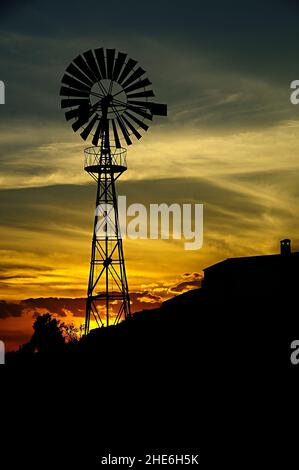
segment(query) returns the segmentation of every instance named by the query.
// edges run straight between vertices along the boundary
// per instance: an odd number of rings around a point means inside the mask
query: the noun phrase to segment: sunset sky
[[[242,1],[125,1],[46,2],[14,0],[1,2],[0,31],[0,79],[6,84],[6,105],[0,105],[0,335],[11,349],[29,338],[34,314],[50,311],[65,321],[84,322],[84,304],[87,286],[96,186],[83,168],[85,142],[73,132],[60,107],[60,81],[66,67],[76,55],[90,48],[109,47],[126,52],[144,67],[153,84],[157,102],[168,103],[169,118],[155,118],[149,132],[127,149],[128,171],[118,180],[118,194],[127,196],[129,203],[204,203],[204,247],[197,251],[185,251],[183,240],[125,240],[124,245],[129,286],[135,310],[158,306],[164,299],[199,285],[202,269],[226,257],[274,253],[278,251],[279,239],[291,237],[294,250],[299,250],[299,106],[290,104],[290,82],[299,78],[299,1]]]

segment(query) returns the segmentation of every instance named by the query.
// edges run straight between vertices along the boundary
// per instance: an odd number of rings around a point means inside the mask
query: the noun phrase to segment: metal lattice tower
[[[98,326],[106,326],[117,323],[130,317],[130,304],[120,226],[118,212],[115,182],[126,169],[126,150],[102,146],[100,149],[92,147],[85,150],[85,168],[97,182],[96,211],[92,243],[91,261],[86,310],[86,320],[85,324],[86,332],[89,331],[91,315],[95,319]],[[111,311],[111,302],[116,306],[115,312]]]
[[[62,108],[67,109],[65,116],[67,120],[74,120],[72,127],[76,133],[81,128],[81,137],[85,140],[91,136],[93,146],[85,149],[85,170],[93,177],[97,184],[96,211],[93,234],[91,260],[86,309],[85,333],[89,333],[91,318],[94,318],[98,326],[108,326],[130,318],[130,303],[118,211],[115,182],[126,169],[126,151],[121,144],[121,139],[128,145],[132,144],[131,136],[141,139],[140,129],[147,131],[149,127],[146,122],[152,120],[154,115],[167,116],[167,105],[150,102],[149,98],[156,96],[150,88],[151,82],[145,76],[145,70],[138,66],[137,62],[121,52],[116,53],[115,49],[99,49],[87,51],[75,58],[67,68],[62,80],[62,86],[60,90]]]

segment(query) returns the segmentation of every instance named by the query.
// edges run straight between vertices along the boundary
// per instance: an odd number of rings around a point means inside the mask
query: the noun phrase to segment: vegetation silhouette
[[[80,337],[80,332],[72,325],[67,326],[49,314],[38,316],[34,323],[34,333],[28,344],[21,347],[19,351],[8,356],[8,362],[54,360],[100,364],[107,368],[121,364],[133,368],[141,362],[144,367],[154,367],[161,372],[164,368],[177,370],[179,365],[183,365],[186,372],[189,368],[191,373],[200,368],[200,374],[208,374],[211,369],[218,370],[220,375],[224,373],[223,364],[225,363],[225,374],[235,374],[245,368],[263,374],[265,370],[280,371],[290,370],[290,345],[299,330],[297,310],[297,283],[299,267],[299,253],[291,253],[290,246],[286,248],[284,239],[280,255],[271,255],[228,259],[206,269],[202,288],[189,291],[164,302],[160,308],[136,313],[132,319],[111,327],[92,330],[88,335]],[[125,356],[131,360],[125,361]]]
[[[244,460],[263,463],[267,469],[270,458],[282,464],[297,448],[295,435],[287,434],[288,442],[286,448],[281,447],[282,438],[287,432],[289,419],[293,416],[298,386],[298,367],[292,365],[290,359],[290,344],[299,334],[297,282],[299,269],[299,255],[284,248],[279,255],[248,257],[226,260],[205,270],[205,280],[201,288],[186,292],[165,302],[158,309],[136,313],[131,320],[112,327],[92,330],[89,335],[70,341],[60,322],[48,316],[38,320],[38,332],[34,331],[35,340],[18,352],[10,355],[8,362],[13,365],[21,363],[28,377],[28,365],[33,365],[32,381],[40,386],[40,376],[43,371],[47,376],[47,385],[53,382],[56,395],[64,388],[66,397],[76,396],[75,404],[92,395],[91,407],[80,414],[81,426],[76,413],[71,427],[72,443],[77,440],[78,449],[86,437],[86,430],[96,427],[97,432],[89,434],[95,450],[81,454],[84,468],[95,468],[88,465],[87,460],[95,458],[96,453],[122,455],[135,454],[137,447],[156,448],[158,454],[167,449],[166,442],[177,452],[190,448],[203,450],[202,462],[208,459],[208,465],[202,468],[218,468],[217,457],[223,462],[237,461],[237,469]],[[49,334],[46,351],[34,352],[32,346]],[[44,363],[54,365],[51,375],[52,367],[44,367]]]
[[[32,337],[30,341],[34,350],[42,354],[47,354],[49,353],[61,351],[65,344],[65,340],[63,334],[63,324],[58,320],[48,313],[48,314],[38,315],[33,325],[34,332]]]
[[[30,362],[37,357],[41,360],[63,357],[64,354],[71,351],[73,347],[77,344],[82,333],[82,325],[79,329],[73,324],[66,324],[53,316],[54,314],[46,313],[41,315],[37,315],[33,325],[34,332],[30,340],[26,343],[20,346],[19,350],[16,353],[8,354],[8,359],[13,358],[16,360],[26,361]]]

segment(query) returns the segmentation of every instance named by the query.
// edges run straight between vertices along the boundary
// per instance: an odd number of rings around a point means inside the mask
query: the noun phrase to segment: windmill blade
[[[81,91],[66,87],[64,87],[62,86],[60,90],[60,96],[77,97],[84,97],[88,98],[89,96],[89,92],[85,91]]]
[[[77,109],[73,109],[66,112],[65,115],[66,120],[68,121],[74,118],[78,117],[79,112],[79,108],[75,108]]]
[[[88,85],[91,87],[93,84],[93,82],[85,75],[72,63],[67,67],[66,72],[67,72],[72,76],[78,80],[82,82],[86,85]]]
[[[129,85],[134,82],[138,79],[147,72],[139,66],[138,69],[131,74],[129,78],[122,84],[123,88],[125,88]]]
[[[122,115],[122,119],[124,122],[129,128],[138,140],[143,136],[134,128],[134,127],[131,122],[127,119],[126,118],[124,115]]]
[[[89,100],[79,99],[65,99],[61,100],[61,108],[71,108],[77,106],[79,106],[86,102],[89,103]]]
[[[90,91],[90,86],[86,85],[85,85],[81,82],[75,79],[69,75],[65,74],[62,79],[62,83],[68,85],[73,88],[77,89],[81,91],[82,90]]]
[[[118,134],[116,125],[114,119],[112,119],[112,125],[114,137],[114,141],[115,141],[116,148],[121,148],[121,144]]]
[[[81,133],[80,136],[85,140],[87,139],[94,126],[100,115],[96,114],[95,115],[89,123]]]
[[[89,103],[85,103],[78,107],[78,120],[72,124],[72,127],[75,132],[81,127],[89,120],[90,116]]]
[[[165,104],[161,104],[149,102],[137,101],[132,100],[128,100],[127,103],[134,106],[141,106],[139,107],[146,109],[144,110],[149,110],[152,115],[163,116],[167,116],[167,105]]]
[[[126,128],[123,123],[120,117],[117,117],[117,121],[119,126],[121,130],[125,140],[128,146],[132,144],[132,142],[130,138]]]
[[[142,121],[135,116],[133,115],[127,111],[125,111],[123,115],[125,115],[127,116],[133,121],[140,127],[146,131],[149,129],[149,126],[147,125]]]
[[[148,108],[150,111],[152,115],[163,116],[167,116],[167,105],[165,104],[152,103],[148,103]]]
[[[89,50],[84,53],[83,54],[84,57],[88,66],[94,75],[95,79],[97,80],[101,80],[101,75],[99,70],[93,53],[92,50]]]
[[[127,56],[127,54],[120,52],[119,51],[117,58],[115,62],[113,74],[113,80],[116,82],[119,76],[119,75],[124,63]]]
[[[123,84],[122,83],[133,69],[134,67],[137,63],[138,62],[132,59],[129,59],[124,68],[118,80],[118,83],[121,84]]]
[[[98,125],[93,138],[92,140],[92,144],[95,146],[98,146],[98,142],[101,136],[101,131],[102,133],[104,123],[102,117],[99,121]]]
[[[112,79],[113,77],[113,70],[115,58],[115,49],[108,49],[106,50],[107,60],[107,77],[108,79]]]
[[[84,117],[79,117],[79,119],[72,124],[72,129],[73,127],[74,132],[77,132],[79,128],[80,128],[88,121],[88,117],[86,118],[87,117],[82,118]]]
[[[133,98],[139,98],[154,97],[155,95],[153,91],[151,90],[147,90],[145,91],[132,94],[127,94],[127,97],[128,99]]]
[[[149,80],[148,78],[141,80],[134,84],[124,89],[125,92],[128,93],[131,91],[137,90],[141,88],[143,88],[147,86],[152,84]]]
[[[146,110],[144,110],[141,108],[140,108],[130,105],[127,104],[127,109],[128,109],[133,112],[141,116],[146,119],[151,120],[152,120],[152,115],[146,112]]]
[[[73,61],[81,71],[89,78],[92,83],[95,83],[96,79],[95,75],[94,74],[89,67],[81,55],[77,56]]]
[[[131,100],[127,100],[127,103],[131,104],[129,105],[138,106],[136,107],[140,106],[142,108],[149,108],[150,103],[147,101],[141,101]]]
[[[105,60],[104,52],[103,48],[97,48],[99,49],[95,49],[95,54],[98,66],[99,66],[100,71],[102,79],[106,79],[107,77],[106,71]]]

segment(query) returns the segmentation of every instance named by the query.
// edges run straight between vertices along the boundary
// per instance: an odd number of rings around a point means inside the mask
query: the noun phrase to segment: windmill
[[[66,110],[65,115],[67,121],[72,121],[72,127],[75,132],[79,131],[83,140],[92,139],[92,147],[85,148],[85,169],[97,183],[96,209],[92,242],[91,259],[86,307],[85,334],[89,333],[91,317],[95,320],[98,327],[111,325],[130,318],[130,303],[117,203],[115,182],[127,168],[126,161],[126,151],[122,146],[122,142],[131,146],[133,138],[141,139],[143,131],[147,131],[154,115],[167,116],[167,106],[149,101],[155,96],[151,87],[152,83],[146,76],[145,70],[138,65],[137,61],[129,58],[127,54],[111,49],[98,48],[94,50],[89,50],[76,57],[66,69],[60,91],[61,107]]]

